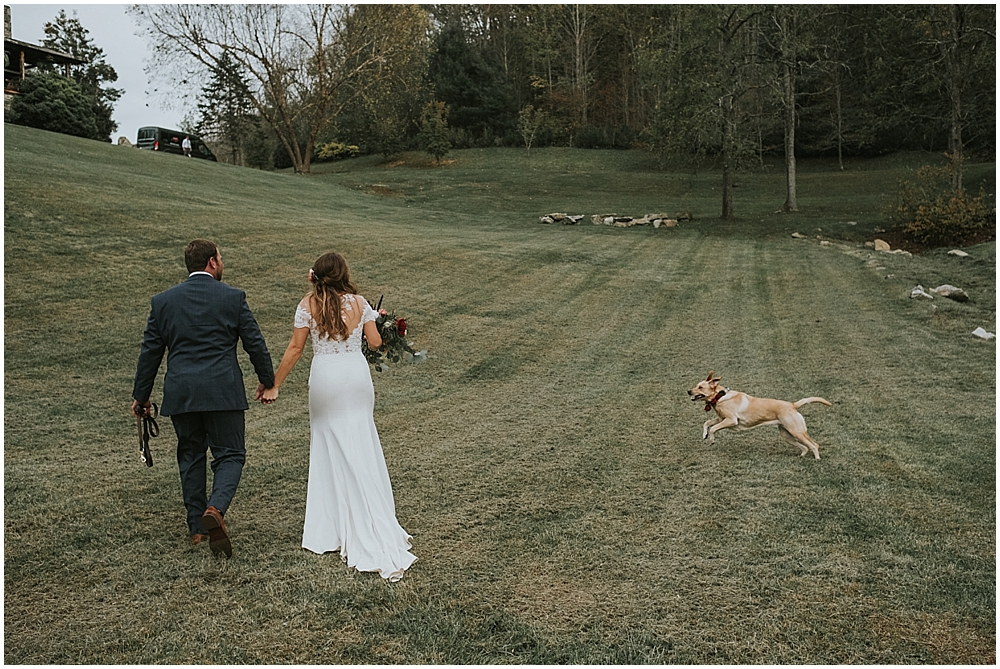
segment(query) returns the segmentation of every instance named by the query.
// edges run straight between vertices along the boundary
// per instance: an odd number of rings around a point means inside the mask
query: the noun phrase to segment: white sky
[[[60,10],[64,10],[69,18],[76,17],[88,32],[93,44],[103,50],[106,62],[114,68],[118,75],[118,81],[104,85],[126,90],[124,94],[115,104],[112,117],[119,125],[110,138],[115,144],[121,135],[135,143],[138,127],[150,125],[178,129],[187,109],[179,106],[170,110],[171,99],[159,94],[153,94],[144,69],[150,56],[145,42],[136,35],[138,28],[126,13],[124,4],[38,4],[4,3],[11,8],[12,39],[40,45],[44,37],[43,27],[46,22],[54,21]]]

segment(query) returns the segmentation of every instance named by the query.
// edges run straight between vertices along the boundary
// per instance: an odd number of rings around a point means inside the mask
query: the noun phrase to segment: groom
[[[185,262],[190,273],[187,280],[153,297],[139,357],[133,392],[132,412],[140,417],[150,408],[150,395],[164,352],[168,353],[161,412],[171,418],[178,439],[177,456],[191,542],[197,544],[209,539],[213,554],[232,556],[231,542],[223,519],[238,486],[246,456],[244,411],[249,408],[236,351],[238,340],[249,355],[259,381],[256,396],[259,400],[264,390],[274,385],[274,374],[270,355],[243,291],[222,283],[223,263],[221,254],[213,242],[197,239],[185,248]],[[206,498],[206,449],[212,450],[214,475],[211,497]]]

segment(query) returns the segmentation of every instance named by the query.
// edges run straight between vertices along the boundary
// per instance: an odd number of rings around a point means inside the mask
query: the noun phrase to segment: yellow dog
[[[802,457],[811,450],[816,459],[820,458],[818,444],[809,437],[804,419],[797,409],[808,403],[820,403],[831,407],[831,402],[819,397],[805,398],[793,403],[784,400],[757,398],[741,392],[735,392],[721,386],[721,377],[715,377],[712,370],[706,379],[687,391],[693,401],[705,401],[705,411],[715,409],[716,417],[705,422],[703,428],[703,438],[714,444],[714,432],[729,428],[744,430],[766,425],[778,425],[780,435],[786,442],[800,447]]]

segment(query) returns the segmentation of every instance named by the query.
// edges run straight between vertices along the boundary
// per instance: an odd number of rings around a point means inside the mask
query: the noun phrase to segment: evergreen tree
[[[435,91],[436,98],[446,104],[450,111],[450,122],[453,127],[466,129],[480,135],[488,128],[495,129],[494,123],[502,116],[505,105],[503,75],[469,40],[460,20],[456,17],[450,19],[436,36],[435,50],[430,59],[429,75]]]
[[[235,61],[229,56],[228,52],[223,52],[211,73],[211,79],[202,92],[201,98],[197,106],[198,120],[195,126],[195,131],[199,136],[212,138],[219,142],[221,146],[231,154],[231,163],[239,165],[246,165],[247,145],[252,138],[253,131],[257,124],[253,104],[248,94],[248,84]]]
[[[9,118],[11,122],[36,128],[92,139],[97,139],[98,132],[92,97],[88,96],[75,81],[55,72],[40,72],[26,77],[21,83],[19,95],[13,97]]]
[[[54,21],[45,24],[43,46],[63,52],[85,61],[84,65],[79,65],[71,67],[71,76],[79,85],[82,93],[89,98],[96,124],[96,129],[92,138],[111,142],[111,135],[118,129],[118,124],[112,120],[113,105],[123,94],[125,90],[113,88],[102,88],[103,83],[117,81],[118,76],[113,67],[106,63],[103,50],[93,44],[89,34],[76,17],[68,18],[64,10],[60,10],[59,14]]]
[[[437,164],[440,164],[441,159],[449,152],[451,145],[448,138],[449,134],[447,118],[449,111],[444,102],[437,101],[428,103],[423,110],[421,124],[421,131],[419,139],[426,152],[434,156]]]

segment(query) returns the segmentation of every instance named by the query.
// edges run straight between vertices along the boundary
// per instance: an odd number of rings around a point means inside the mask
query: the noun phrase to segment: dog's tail
[[[819,403],[823,404],[827,406],[833,406],[830,402],[820,397],[808,397],[810,398],[805,398],[793,403],[793,406],[797,409],[806,404],[813,403]]]

